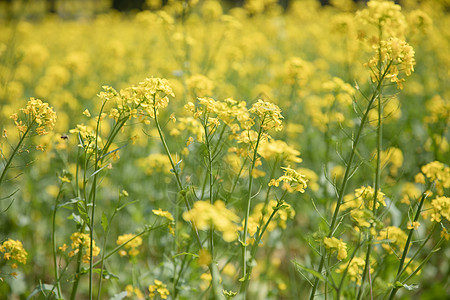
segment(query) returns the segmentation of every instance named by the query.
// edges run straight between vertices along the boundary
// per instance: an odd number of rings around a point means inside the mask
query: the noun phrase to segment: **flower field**
[[[45,1],[0,1],[0,299],[423,299],[444,299],[450,295],[450,129],[450,2],[442,0],[367,1],[332,0],[326,6],[315,0],[295,1],[247,0],[239,7],[215,0],[146,1],[145,11],[122,13],[108,10],[109,1],[60,1],[58,15],[45,14]]]

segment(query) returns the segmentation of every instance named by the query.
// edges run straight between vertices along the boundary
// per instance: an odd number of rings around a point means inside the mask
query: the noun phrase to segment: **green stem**
[[[56,227],[56,216],[58,205],[58,200],[62,192],[61,190],[62,188],[63,183],[61,183],[60,186],[58,194],[55,199],[55,203],[53,212],[52,221],[52,234],[51,238],[52,240],[54,271],[56,283],[56,286],[58,297],[62,296],[61,290],[61,286],[59,280],[59,273],[57,261],[57,248],[55,235]]]
[[[394,283],[398,281],[404,270],[403,267],[406,257],[409,251],[409,249],[414,231],[415,231],[413,227],[409,231],[408,236],[403,252],[399,265],[396,277],[395,278]],[[425,192],[421,195],[418,206],[413,222],[417,222],[420,216],[421,211],[424,203],[428,195],[428,191],[427,191],[430,186],[429,184],[428,187]],[[394,299],[395,296],[399,288],[400,287],[394,287],[391,292],[390,295],[389,300]]]
[[[382,141],[382,95],[382,86],[379,90],[378,103],[378,112],[377,135],[377,159],[375,179],[374,190],[373,203],[372,210],[373,218],[376,219],[377,211],[377,202],[378,192],[380,188],[381,182],[381,163]],[[372,245],[373,237],[370,230],[373,226],[374,222],[372,222],[370,228],[368,232],[369,236],[368,247],[366,254],[365,263],[364,269],[362,274],[361,283],[357,297],[357,300],[360,300],[363,294],[364,290],[364,284],[370,265],[370,257],[372,249]],[[380,77],[382,72],[379,64],[379,72],[378,76]],[[372,295],[372,284],[369,282],[371,293]],[[381,53],[379,55],[381,58]]]
[[[253,177],[252,173],[256,162],[257,156],[257,151],[259,144],[263,131],[262,125],[260,126],[256,143],[253,154],[253,157],[249,171],[249,180],[248,195],[246,212],[245,216],[243,236],[242,247],[242,275],[243,285],[249,279],[247,275],[247,248],[248,220],[250,213],[252,194]],[[247,297],[244,293],[244,299]],[[260,123],[263,124],[263,122]]]
[[[382,86],[385,77],[387,73],[392,62],[389,62],[388,66],[382,76],[379,80],[375,91],[372,95],[368,102],[368,105],[359,125],[355,138],[352,142],[352,150],[350,156],[348,160],[346,169],[342,183],[339,192],[338,199],[329,228],[329,232],[327,236],[332,237],[336,228],[340,207],[342,204],[351,172],[353,161],[356,154],[356,149],[361,136],[361,134],[367,120],[369,112],[372,107],[373,102],[379,97],[379,92]],[[310,296],[310,300],[314,299],[317,288],[320,280],[316,278],[313,285]],[[318,272],[321,273],[324,265],[324,256],[322,255],[319,265]]]
[[[26,131],[24,132],[15,148],[14,148],[12,153],[5,166],[0,177],[0,187],[2,183],[10,166],[15,155],[17,154],[20,147],[25,139],[27,135],[30,131],[32,127],[35,123],[35,121],[33,120],[30,125],[31,126],[28,126]]]
[[[165,139],[160,126],[157,115],[157,111],[156,107],[153,107],[155,124],[162,143],[167,156],[171,164],[173,172],[175,176],[178,188],[183,197],[186,207],[188,211],[191,209],[189,202],[187,198],[186,193],[183,189],[182,183],[177,168],[176,170],[176,165],[173,160]],[[203,249],[202,244],[197,227],[194,222],[190,222],[193,229],[196,239],[200,249]]]
[[[89,202],[92,204],[90,222],[89,226],[90,232],[90,238],[89,261],[89,300],[93,300],[93,252],[95,215],[96,200],[97,180],[98,173],[99,167],[99,158],[98,143],[100,126],[101,116],[107,101],[104,101],[101,108],[97,119],[95,140],[94,159],[94,176],[92,185],[90,198],[93,199]],[[113,140],[108,139],[107,143],[111,144]],[[116,137],[114,135],[112,138]],[[100,276],[101,279],[101,273]]]

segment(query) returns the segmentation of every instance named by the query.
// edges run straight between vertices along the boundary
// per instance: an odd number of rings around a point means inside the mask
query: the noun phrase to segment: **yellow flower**
[[[173,215],[169,212],[168,211],[164,211],[159,208],[158,210],[152,210],[152,211],[155,215],[163,217],[169,220],[170,221],[174,221]]]
[[[411,223],[410,221],[407,227],[407,229],[412,229],[417,230],[419,227],[420,226],[420,222],[415,221]]]
[[[274,129],[279,132],[282,128],[282,119],[285,119],[281,114],[281,109],[276,105],[270,102],[259,99],[249,110],[249,112],[258,116],[261,121],[261,127],[265,130]]]
[[[119,236],[116,242],[117,245],[121,245],[129,241],[124,247],[123,248],[128,250],[128,255],[132,256],[133,257],[138,255],[139,254],[139,250],[137,250],[138,247],[142,245],[142,238],[139,236],[135,238],[134,237],[137,235],[129,233],[131,234],[127,234],[121,235]],[[135,239],[128,241],[133,238]]]
[[[406,182],[402,187],[402,194],[403,196],[401,200],[400,201],[401,203],[410,204],[410,199],[418,199],[418,198],[421,194],[420,188],[419,190],[414,183]]]
[[[443,220],[441,219],[446,219],[450,222],[450,197],[441,196],[431,201],[432,211],[431,217],[431,221],[440,222]]]
[[[284,171],[284,175],[275,180],[273,179],[272,178],[268,185],[271,186],[276,186],[278,187],[280,182],[288,183],[282,187],[286,188],[289,192],[297,191],[301,193],[305,193],[305,188],[307,188],[307,184],[308,180],[307,181],[306,176],[289,167],[281,167]]]
[[[393,253],[393,250],[397,249],[401,251],[403,251],[404,248],[406,243],[407,237],[407,236],[400,228],[393,226],[388,226],[380,231],[378,236],[377,239],[381,241],[382,241],[382,247],[390,253]]]
[[[357,283],[357,284],[361,284],[361,280],[363,271],[365,266],[365,259],[364,259],[360,257],[354,257],[349,263],[340,265],[338,269],[335,271],[338,273],[343,273],[348,267],[348,269],[347,273],[351,280]],[[372,267],[373,262],[371,260],[370,267],[371,274],[374,270],[373,265]]]
[[[164,284],[160,281],[155,279],[153,285],[149,285],[148,290],[149,288],[149,297],[152,298],[156,297],[156,295],[160,295],[158,296],[162,299],[167,299],[170,293],[168,289],[167,288],[166,284]]]
[[[205,249],[201,249],[199,252],[199,255],[198,262],[200,265],[207,266],[211,263],[212,259],[211,255],[209,251]]]
[[[3,242],[0,246],[0,253],[4,253],[3,258],[6,260],[14,260],[20,263],[25,264],[26,264],[27,260],[27,255],[28,255],[27,251],[23,248],[23,245],[21,241],[15,240],[9,238],[9,239]],[[15,266],[17,267],[17,263]]]
[[[29,128],[27,127],[34,123],[29,123],[29,119],[37,125],[36,130],[37,135],[44,135],[48,133],[48,130],[52,130],[56,123],[56,114],[53,109],[49,104],[41,101],[40,99],[30,98],[25,108],[21,109],[22,113],[27,117],[24,125],[23,120],[18,120],[19,118],[16,112],[11,117],[14,121],[19,131],[23,133]]]
[[[90,259],[90,248],[91,240],[89,234],[82,233],[78,232],[76,232],[71,235],[70,240],[71,238],[72,242],[71,246],[73,250],[68,253],[69,257],[71,257],[78,253],[80,250],[81,247],[83,250],[84,255],[82,257],[82,261],[85,263],[89,263]],[[100,252],[100,248],[96,246],[95,241],[92,241],[93,246],[92,249],[92,253],[93,257],[98,256]]]
[[[346,243],[343,242],[342,239],[338,239],[334,237],[329,238],[325,236],[324,240],[324,244],[326,249],[330,250],[332,252],[336,251],[337,253],[337,258],[338,260],[342,260],[346,258],[347,256],[347,250]]]
[[[375,193],[374,189],[370,186],[366,186],[368,187],[363,186],[363,187],[356,189],[355,190],[355,196],[359,199],[364,201],[366,208],[372,210]],[[384,206],[386,206],[385,199],[384,201],[385,196],[386,195],[379,190],[377,194],[377,198],[376,207],[377,209],[379,207],[380,203]]]
[[[194,222],[198,229],[203,230],[208,229],[211,224],[214,225],[215,229],[223,233],[223,239],[227,242],[231,242],[237,239],[237,225],[235,224],[240,218],[233,212],[227,209],[224,202],[219,200],[212,204],[208,201],[196,201],[192,209],[183,213],[183,220]]]
[[[85,115],[87,117],[91,117],[91,115],[88,109],[85,109],[83,113],[83,115]]]

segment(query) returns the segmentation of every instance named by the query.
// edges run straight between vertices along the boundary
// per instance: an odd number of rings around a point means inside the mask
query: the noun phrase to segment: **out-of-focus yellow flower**
[[[208,201],[196,201],[192,209],[183,213],[183,219],[194,223],[198,229],[203,230],[208,229],[211,224],[214,225],[214,228],[223,233],[223,239],[227,242],[231,242],[237,239],[237,231],[238,227],[235,223],[239,221],[239,217],[233,212],[227,209],[224,202],[217,200],[213,205]]]
[[[142,245],[142,238],[139,236],[135,238],[134,237],[137,235],[129,233],[131,234],[127,234],[121,235],[119,236],[116,242],[117,245],[121,245],[129,241],[124,247],[123,248],[128,250],[128,256],[134,257],[138,255],[139,254],[139,250],[137,248]],[[125,251],[124,251],[120,253],[122,257],[123,256],[127,254],[127,252]],[[133,238],[135,239],[128,241]]]
[[[26,264],[27,260],[27,255],[28,255],[27,251],[23,248],[23,246],[22,242],[18,240],[14,240],[9,238],[9,239],[3,242],[0,246],[0,252],[3,253],[3,258],[6,260],[14,260],[20,263],[25,264]],[[17,264],[14,263],[13,266],[14,269],[17,268]]]
[[[402,186],[402,194],[403,196],[400,201],[401,203],[410,204],[410,200],[413,199],[417,199],[420,197],[421,193],[420,189],[413,183],[407,182]]]
[[[168,211],[164,211],[159,208],[158,210],[152,210],[152,211],[155,215],[163,217],[170,221],[174,221],[173,215],[169,212]]]
[[[377,239],[382,242],[382,247],[390,253],[393,253],[393,250],[397,249],[402,252],[404,248],[406,243],[407,237],[407,235],[399,228],[395,226],[388,226],[380,231],[378,236]]]
[[[340,265],[339,268],[335,271],[338,273],[343,273],[348,267],[348,269],[347,273],[351,280],[357,283],[357,284],[361,284],[362,275],[365,265],[365,259],[364,259],[360,257],[354,257],[349,263]],[[370,267],[370,272],[373,273],[374,269],[372,265],[372,261],[371,260]]]

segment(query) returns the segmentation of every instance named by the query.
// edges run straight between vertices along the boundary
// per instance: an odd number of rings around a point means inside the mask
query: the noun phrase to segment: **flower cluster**
[[[308,180],[307,181],[306,176],[289,167],[281,167],[284,171],[284,175],[281,176],[277,179],[271,179],[268,185],[270,186],[274,186],[278,187],[281,181],[282,182],[284,183],[282,187],[288,191],[291,192],[297,191],[301,193],[305,193],[305,188],[307,188],[307,184]]]
[[[267,143],[262,143],[258,148],[258,152],[265,160],[272,159],[276,159],[279,161],[283,161],[295,163],[301,163],[302,159],[299,156],[301,153],[289,145],[285,142],[281,140],[270,139]]]
[[[365,267],[365,261],[363,258],[359,257],[354,257],[349,263],[340,265],[336,272],[339,273],[344,273],[347,268],[347,273],[351,280],[359,285],[361,284],[362,274]],[[373,273],[374,269],[372,266],[372,262],[371,260],[370,267],[370,272]]]
[[[2,257],[6,260],[14,260],[18,262],[19,263],[26,264],[27,260],[27,255],[28,255],[27,251],[23,248],[23,245],[21,241],[10,239],[9,239],[5,241],[0,245],[0,253],[4,253]],[[17,268],[17,264],[13,263],[11,268],[16,269]]]
[[[72,242],[71,246],[73,250],[68,253],[68,256],[71,257],[75,255],[82,249],[83,253],[82,260],[85,264],[90,262],[90,248],[91,240],[89,234],[77,232],[76,232],[71,235],[70,240],[71,238]],[[93,241],[92,244],[93,245],[92,250],[92,256],[98,256],[100,252],[100,248],[96,246],[95,241]]]
[[[28,129],[28,127],[34,125],[32,124],[37,124],[36,131],[37,135],[43,135],[48,134],[48,130],[52,130],[56,123],[56,114],[53,109],[49,104],[41,101],[40,99],[30,98],[25,108],[20,109],[22,113],[26,116],[26,121],[19,120],[19,117],[17,113],[12,114],[10,118],[14,120],[16,126],[21,133],[25,133]]]
[[[158,111],[158,109],[167,107],[169,100],[169,96],[175,97],[170,85],[167,79],[151,77],[153,78],[148,78],[136,85],[123,89],[118,92],[110,86],[104,86],[104,91],[98,94],[99,98],[105,101],[114,100],[116,101],[116,106],[111,109],[108,116],[117,120],[122,119],[135,118],[139,117],[145,124],[150,122],[144,117],[149,116],[155,119],[155,110]]]
[[[372,209],[373,207],[373,203],[375,194],[375,190],[371,186],[367,186],[367,187],[364,186],[355,190],[355,195],[357,199],[357,201],[364,203],[364,204],[368,209]],[[386,206],[385,200],[385,194],[379,190],[378,190],[377,194],[377,198],[375,207],[377,208],[380,206],[380,202],[383,206]]]
[[[337,252],[337,258],[338,260],[342,260],[346,258],[347,256],[347,248],[346,243],[341,240],[334,237],[329,238],[325,237],[323,243],[324,241],[324,244],[325,248],[331,252]]]
[[[249,110],[250,113],[257,115],[261,122],[261,127],[265,130],[274,129],[279,132],[282,128],[282,119],[285,119],[281,114],[281,110],[276,104],[266,101],[259,99],[256,103],[255,102]]]
[[[238,227],[235,223],[239,221],[239,217],[233,212],[227,209],[224,202],[219,200],[212,204],[208,201],[196,201],[192,209],[183,213],[183,220],[194,222],[198,229],[203,230],[208,229],[211,224],[214,225],[215,229],[223,233],[223,239],[227,242],[231,242],[237,239],[237,231]]]
[[[139,254],[139,250],[137,248],[142,245],[142,238],[139,236],[136,237],[136,235],[131,233],[129,234],[120,235],[117,239],[116,244],[119,245],[125,244],[124,249],[127,249],[125,250],[120,250],[119,253],[120,256],[126,256],[127,254],[132,257],[134,257],[138,255]]]
[[[403,251],[404,248],[407,240],[407,236],[406,233],[399,228],[395,226],[388,226],[380,231],[378,235],[377,240],[380,241],[383,248],[390,253],[393,253],[395,249],[396,250]]]
[[[414,72],[415,58],[415,53],[412,47],[405,41],[395,37],[392,37],[387,40],[384,40],[380,42],[379,46],[376,46],[376,53],[369,61],[367,65],[373,70],[375,70],[380,62],[382,64],[388,69],[381,70],[386,73],[386,78],[390,78],[390,82],[396,83],[399,89],[403,88],[402,83],[406,80],[403,78],[399,78],[400,72],[403,72],[406,76],[410,76]],[[372,80],[375,82],[378,78],[376,73],[372,71]]]
[[[427,178],[430,183],[434,182],[436,186],[436,190],[438,194],[442,196],[444,193],[444,188],[450,188],[450,167],[445,166],[444,164],[438,161],[434,161],[425,165],[421,168],[422,173],[417,174],[415,177],[415,182],[425,184],[425,178]]]
[[[287,228],[286,227],[286,221],[289,219],[293,219],[295,215],[295,210],[288,204],[284,202],[280,203],[274,200],[270,200],[266,205],[263,203],[258,203],[253,209],[252,213],[249,217],[248,222],[248,231],[250,236],[254,235],[258,229],[259,225],[265,225],[276,208],[278,210],[268,225],[266,230],[269,232],[273,231],[277,226],[283,229]]]
[[[158,294],[160,298],[163,299],[167,299],[170,293],[168,289],[167,288],[166,284],[164,284],[160,281],[155,279],[153,285],[149,285],[148,290],[149,288],[149,296],[151,299],[155,299],[155,298]]]
[[[69,132],[73,134],[78,134],[80,138],[79,139],[81,143],[77,146],[84,148],[87,153],[92,153],[97,145],[97,148],[99,148],[102,142],[101,136],[97,136],[93,128],[87,125],[82,124],[78,124],[75,128],[70,130]],[[97,138],[97,144],[96,141],[96,136]]]
[[[431,201],[432,210],[431,217],[431,221],[440,222],[443,220],[441,219],[446,219],[450,222],[450,199],[449,197],[441,196],[442,197],[437,197]]]
[[[382,0],[383,1],[373,0],[367,3],[367,8],[357,12],[356,16],[359,21],[363,24],[362,28],[367,29],[364,25],[369,24],[373,25],[373,29],[378,29],[379,27],[382,31],[382,38],[384,39],[390,37],[403,37],[407,25],[406,20],[401,11],[401,6],[394,3],[394,2]],[[374,44],[379,43],[377,33],[376,31],[374,36],[368,36],[369,40]],[[364,37],[365,32],[359,32],[360,37]]]

